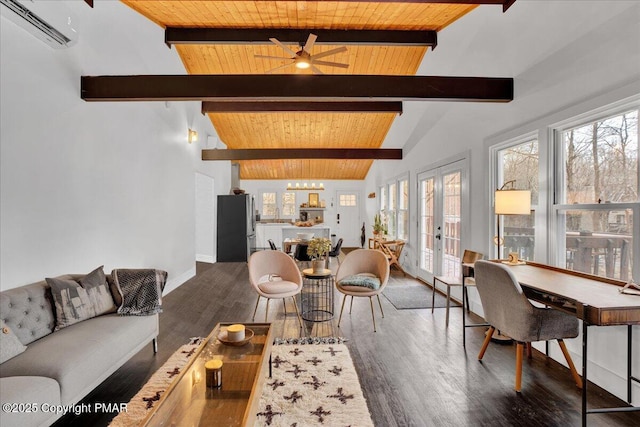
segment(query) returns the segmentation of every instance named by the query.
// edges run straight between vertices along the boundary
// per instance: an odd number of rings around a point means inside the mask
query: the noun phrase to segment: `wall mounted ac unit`
[[[58,1],[34,0],[0,0],[0,12],[4,16],[25,29],[39,39],[43,41],[52,47],[57,49],[70,47],[76,42],[78,37],[77,30],[74,25],[76,20],[67,6]]]

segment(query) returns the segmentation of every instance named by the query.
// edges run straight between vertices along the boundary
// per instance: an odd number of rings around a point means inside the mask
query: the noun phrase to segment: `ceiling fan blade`
[[[316,54],[312,56],[313,59],[317,59],[328,56],[347,51],[347,48],[343,46],[343,47],[338,48]]]
[[[324,73],[319,69],[312,64],[311,63],[310,67],[314,74],[316,74],[323,75]]]
[[[334,67],[345,68],[345,69],[349,67],[349,64],[338,63],[332,62],[320,61],[312,60],[312,64],[319,65],[329,66]]]
[[[313,47],[316,41],[317,37],[317,35],[310,33],[308,38],[304,46],[303,50],[310,54]]]
[[[265,56],[267,55],[254,55],[254,58],[270,59],[283,60],[293,60],[293,58],[287,57]]]
[[[293,57],[297,56],[296,55],[296,52],[295,52],[283,44],[278,40],[275,38],[270,38],[269,40],[280,47]]]
[[[273,72],[289,66],[295,64],[292,62],[277,67],[266,71],[265,73],[268,74],[274,73]]]

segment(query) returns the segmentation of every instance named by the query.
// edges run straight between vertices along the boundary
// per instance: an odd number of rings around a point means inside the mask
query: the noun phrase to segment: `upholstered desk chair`
[[[384,319],[384,314],[380,300],[379,295],[384,289],[388,281],[390,268],[388,260],[384,253],[378,250],[362,249],[357,249],[347,254],[345,258],[340,265],[336,274],[336,289],[344,295],[338,323],[339,328],[347,296],[351,296],[351,307],[353,303],[353,297],[368,297],[370,301],[374,332],[376,332],[375,316],[374,315],[372,297],[376,295]],[[361,285],[363,284],[356,285],[345,283],[353,280],[346,279],[354,276],[365,277],[370,276],[379,279],[379,287],[375,289]]]
[[[519,283],[507,267],[499,263],[480,260],[475,263],[476,286],[480,296],[485,316],[490,326],[477,359],[481,360],[489,344],[495,328],[516,341],[516,367],[515,390],[520,393],[521,388],[522,363],[524,344],[539,341],[557,340],[576,383],[578,387],[582,389],[582,380],[577,372],[563,339],[577,337],[579,330],[578,320],[573,316],[554,309],[534,307],[525,296]]]
[[[286,297],[292,297],[297,317],[302,328],[302,324],[298,310],[295,296],[301,292],[303,281],[299,270],[294,260],[284,252],[275,250],[256,251],[250,256],[248,264],[250,282],[258,294],[258,299],[254,311],[253,318],[254,320],[258,305],[261,297],[267,298],[267,303],[265,313],[265,323],[267,320],[270,299],[277,299],[282,298],[284,303]],[[286,302],[285,304],[285,317],[286,315]]]

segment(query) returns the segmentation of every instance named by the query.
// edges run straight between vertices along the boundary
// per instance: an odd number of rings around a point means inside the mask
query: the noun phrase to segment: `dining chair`
[[[334,258],[338,261],[338,265],[340,265],[340,261],[339,256],[341,251],[341,247],[343,243],[343,238],[339,238],[336,244],[329,253],[329,258]]]
[[[446,326],[448,327],[449,321],[450,301],[451,287],[463,287],[463,302],[462,307],[464,312],[466,301],[466,309],[468,313],[470,309],[469,306],[468,291],[466,288],[470,286],[475,286],[475,280],[473,276],[473,264],[478,260],[483,258],[483,254],[481,253],[469,250],[465,250],[461,261],[461,276],[435,276],[434,279],[432,297],[432,314],[434,311],[436,289],[436,280],[446,286]]]
[[[268,239],[268,242],[271,250],[278,250],[276,245],[275,244],[272,239]]]
[[[475,264],[476,286],[480,296],[486,320],[490,326],[478,356],[478,361],[482,359],[496,328],[516,341],[516,366],[515,389],[518,394],[521,390],[522,364],[524,346],[532,342],[541,341],[557,340],[578,388],[582,388],[582,380],[575,367],[563,339],[577,337],[579,332],[579,325],[576,317],[551,308],[534,307],[524,294],[520,285],[511,271],[501,263],[479,260]]]
[[[285,317],[286,315],[286,303],[285,298],[292,297],[297,317],[301,328],[302,324],[296,302],[296,296],[301,292],[303,283],[302,277],[299,269],[294,260],[284,252],[275,250],[256,251],[250,256],[248,264],[250,283],[258,294],[258,299],[254,310],[253,319],[254,321],[261,296],[267,299],[265,314],[265,322],[267,321],[270,299],[277,299],[282,298],[285,305]]]
[[[388,260],[384,253],[378,250],[368,249],[357,249],[347,254],[345,258],[340,265],[336,274],[336,287],[339,292],[343,294],[343,299],[338,324],[339,328],[347,296],[351,296],[350,315],[353,302],[353,297],[368,297],[370,302],[374,331],[376,333],[376,325],[372,299],[373,295],[377,297],[383,319],[384,314],[380,300],[379,295],[384,289],[388,281],[390,269]]]

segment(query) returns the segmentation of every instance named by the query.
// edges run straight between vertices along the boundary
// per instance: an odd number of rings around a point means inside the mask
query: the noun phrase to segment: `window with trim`
[[[384,218],[386,218],[387,214],[387,191],[386,186],[382,186],[381,188],[380,186],[380,203],[379,212],[380,216],[384,223]]]
[[[277,202],[277,197],[276,192],[262,192],[262,217],[276,217]]]
[[[637,104],[619,111],[614,111],[569,125],[554,130],[556,165],[554,216],[559,250],[556,256],[560,265],[573,270],[624,280],[630,280],[633,274],[634,246],[638,244],[637,228],[633,225],[639,214],[638,180],[640,175],[638,163],[638,123],[639,109]]]
[[[399,181],[398,186],[399,191],[398,198],[399,202],[398,207],[397,235],[398,239],[407,240],[409,233],[409,213],[408,209],[409,201],[409,180],[406,178]]]
[[[293,192],[284,192],[282,195],[282,204],[283,208],[282,211],[282,216],[291,217],[295,217],[296,211],[296,194]]]
[[[398,206],[397,202],[398,198],[397,189],[397,183],[393,182],[388,185],[388,206],[386,218],[386,221],[388,229],[387,235],[394,239],[397,235],[397,210]]]
[[[350,207],[358,206],[357,205],[356,198],[356,194],[340,194],[339,199],[339,206]]]
[[[513,188],[521,190],[531,190],[531,215],[505,215],[501,217],[501,235],[504,239],[503,256],[516,251],[521,259],[534,260],[535,240],[535,213],[538,202],[539,180],[539,165],[538,142],[537,138],[524,141],[517,141],[504,148],[497,150],[497,187],[500,188],[505,183],[513,181]]]

